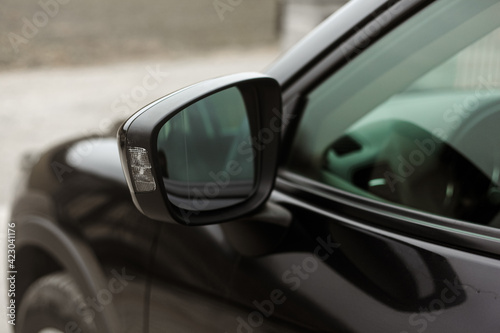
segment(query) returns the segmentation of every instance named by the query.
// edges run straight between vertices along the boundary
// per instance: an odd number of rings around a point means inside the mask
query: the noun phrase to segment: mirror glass
[[[250,140],[251,131],[244,99],[242,94],[238,88],[231,87],[202,99],[182,110],[164,124],[159,131],[157,142],[158,162],[163,179],[164,187],[170,202],[182,209],[198,211],[205,211],[227,207],[244,200],[250,195],[254,187],[255,170]]]

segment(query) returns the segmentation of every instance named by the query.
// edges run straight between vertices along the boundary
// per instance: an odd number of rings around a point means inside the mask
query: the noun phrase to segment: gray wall
[[[0,3],[0,69],[27,67],[92,64],[142,58],[191,56],[226,47],[253,47],[280,43],[282,49],[286,50],[349,0],[120,0],[5,0]]]
[[[212,0],[41,0],[41,3],[53,4],[44,9],[37,0],[2,0],[0,4],[0,68],[25,67],[44,65],[66,65],[91,63],[156,55],[173,56],[216,49],[225,46],[249,46],[273,43],[278,40],[278,4],[276,0],[216,0],[219,5],[217,10]],[[14,33],[28,43],[15,42],[19,52],[15,51],[9,38],[13,39]],[[31,23],[36,29],[26,29]]]

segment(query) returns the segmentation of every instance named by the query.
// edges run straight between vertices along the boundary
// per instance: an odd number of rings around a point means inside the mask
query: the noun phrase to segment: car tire
[[[16,333],[39,333],[43,332],[86,333],[97,333],[98,332],[94,322],[94,313],[90,311],[78,286],[69,274],[65,273],[56,273],[41,278],[34,282],[28,289],[22,299],[18,314]]]

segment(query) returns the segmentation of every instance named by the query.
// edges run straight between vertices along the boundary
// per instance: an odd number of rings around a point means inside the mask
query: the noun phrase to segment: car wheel
[[[29,287],[22,299],[18,314],[16,333],[78,333],[97,332],[93,318],[93,312],[87,311],[88,307],[78,286],[68,273],[55,273],[39,279]]]

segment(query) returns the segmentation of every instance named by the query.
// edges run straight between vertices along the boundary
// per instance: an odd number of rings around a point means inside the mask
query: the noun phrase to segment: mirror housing
[[[186,225],[202,225],[218,223],[238,218],[255,211],[266,201],[274,186],[281,135],[281,89],[276,80],[261,74],[253,73],[243,73],[205,81],[180,90],[149,104],[130,117],[121,127],[118,132],[118,137],[122,167],[135,205],[144,215],[156,220],[168,222],[174,221]],[[233,159],[228,162],[213,163],[219,154],[217,149],[211,150],[213,157],[207,158],[206,154],[196,154],[192,148],[209,144],[213,137],[209,136],[199,138],[195,145],[185,143],[193,141],[193,133],[201,134],[193,129],[194,125],[203,127],[207,122],[205,115],[219,113],[216,123],[209,125],[216,128],[229,118],[234,118],[235,103],[241,106],[249,131],[241,131],[232,137],[232,155],[238,155],[236,160],[252,162],[251,172],[252,177],[246,180],[249,186],[238,188],[245,188],[245,193],[236,200],[230,197],[235,193],[231,177],[241,164]],[[212,177],[193,180],[187,171],[187,178],[180,183],[167,169],[178,170],[171,165],[179,165],[171,153],[167,161],[165,157],[165,147],[174,147],[180,158],[186,159],[185,167],[197,167],[198,172],[209,173]],[[238,104],[234,99],[219,98],[223,95],[238,90],[242,102]],[[162,146],[164,133],[178,139],[169,141],[176,143]],[[189,131],[183,131],[181,118],[186,119],[186,114],[190,117]],[[187,155],[197,157],[197,163],[188,163]],[[198,167],[206,161],[214,169]],[[226,182],[213,175],[222,174],[227,176]],[[179,200],[179,192],[185,194]],[[235,179],[234,184],[241,184]],[[228,182],[232,190],[228,190]]]

